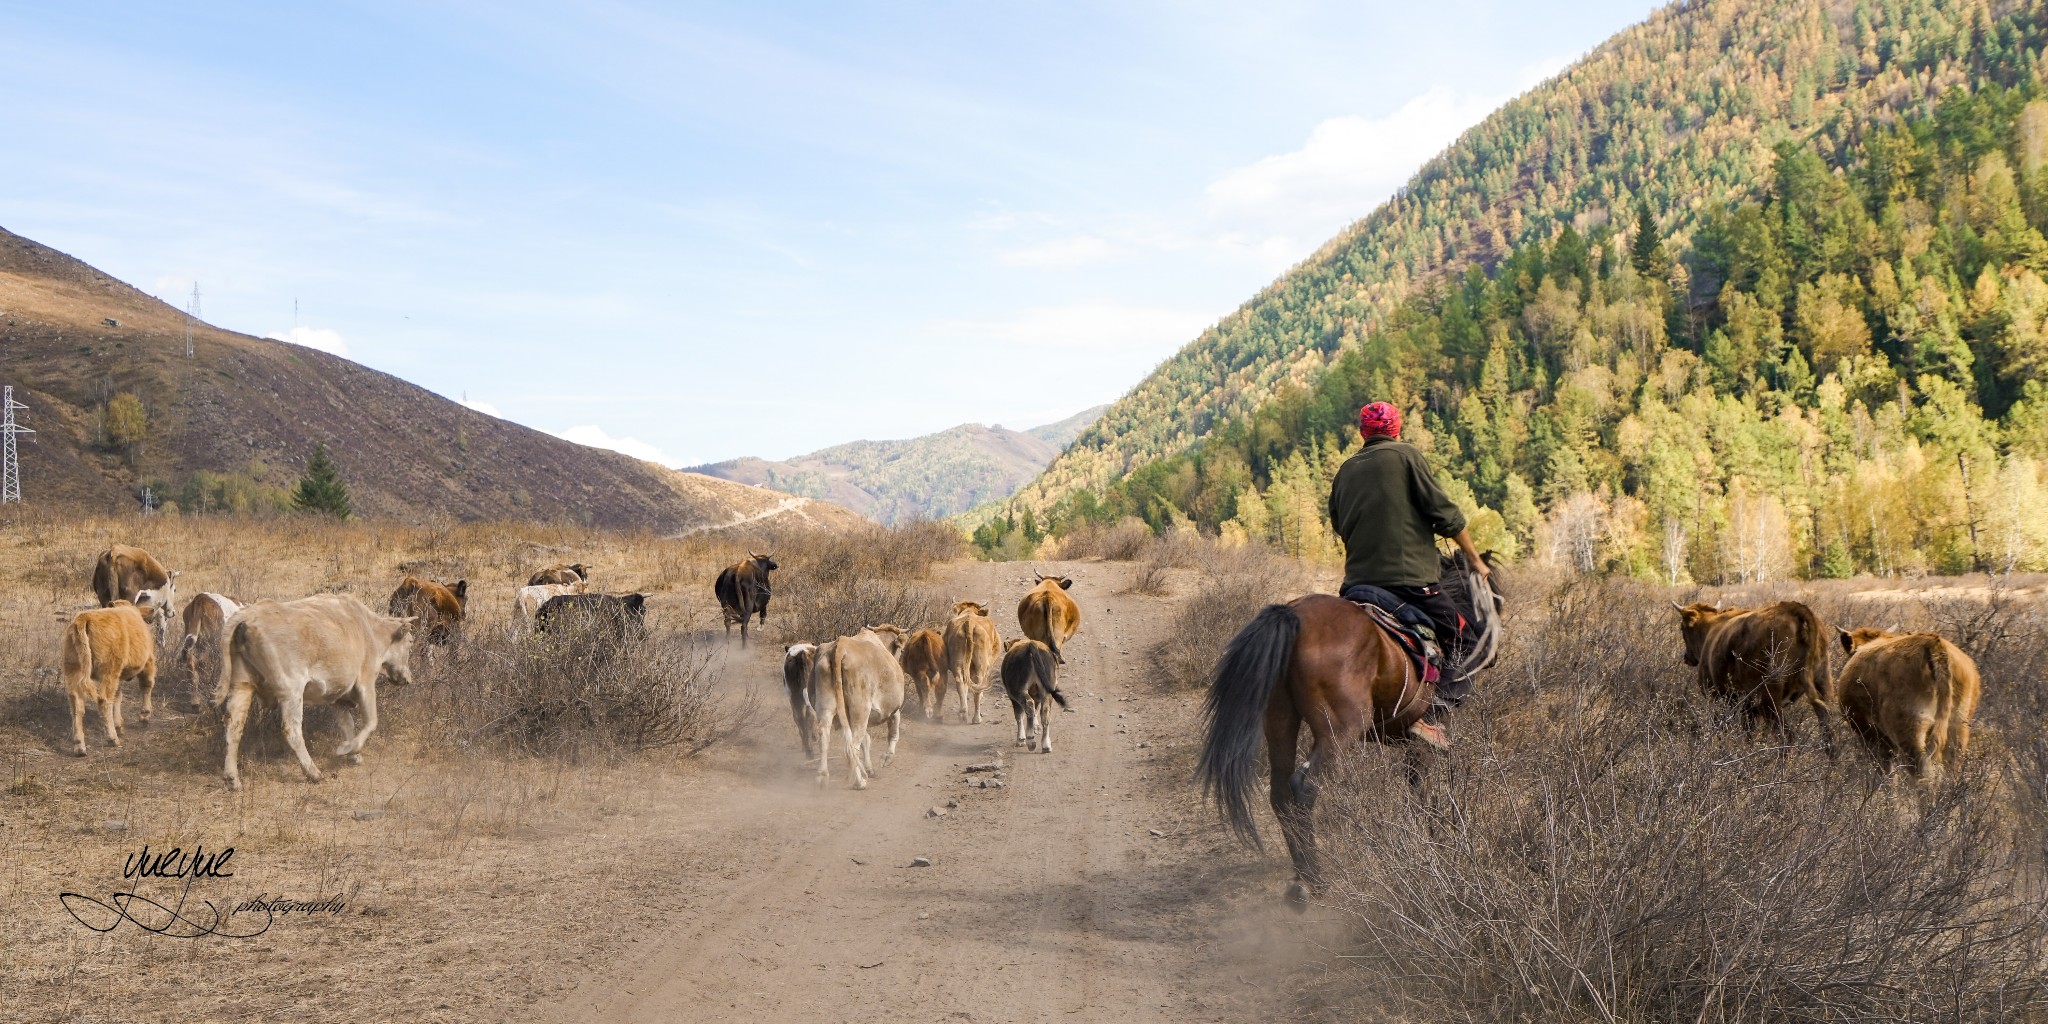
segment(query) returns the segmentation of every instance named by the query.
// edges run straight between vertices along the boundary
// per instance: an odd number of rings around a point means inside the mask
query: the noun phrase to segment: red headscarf
[[[1359,423],[1361,434],[1367,438],[1377,435],[1383,435],[1392,438],[1398,438],[1401,430],[1401,414],[1397,408],[1386,402],[1374,402],[1364,406],[1360,411]]]

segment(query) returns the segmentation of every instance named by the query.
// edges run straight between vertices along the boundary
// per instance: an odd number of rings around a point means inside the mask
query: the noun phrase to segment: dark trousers
[[[1452,601],[1437,583],[1421,587],[1393,586],[1383,588],[1422,611],[1431,619],[1440,643],[1444,649],[1446,665],[1443,679],[1438,688],[1437,696],[1440,701],[1455,706],[1471,691],[1471,680],[1458,668],[1474,638],[1471,633],[1472,625],[1463,618]]]

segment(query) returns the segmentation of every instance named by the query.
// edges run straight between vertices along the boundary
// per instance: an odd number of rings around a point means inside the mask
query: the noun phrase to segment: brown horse
[[[1229,825],[1252,847],[1262,848],[1248,798],[1256,782],[1258,739],[1264,734],[1271,799],[1296,872],[1286,899],[1300,910],[1323,884],[1313,825],[1318,774],[1340,755],[1373,740],[1384,743],[1409,739],[1435,697],[1435,685],[1420,679],[1412,663],[1366,611],[1334,595],[1311,595],[1266,607],[1234,637],[1218,665],[1205,705],[1207,737],[1197,768],[1206,794],[1214,798]],[[1477,608],[1484,651],[1476,645],[1467,666],[1473,673],[1491,664],[1501,602],[1498,591],[1463,569],[1463,563],[1446,559],[1446,573],[1457,571],[1472,593],[1485,593]],[[1298,740],[1304,722],[1312,735],[1310,750],[1297,767]]]

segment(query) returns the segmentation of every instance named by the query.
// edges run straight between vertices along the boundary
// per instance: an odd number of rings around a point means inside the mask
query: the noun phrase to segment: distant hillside
[[[978,504],[1005,498],[1040,472],[1107,407],[1097,407],[1025,432],[969,423],[919,438],[885,441],[856,441],[780,462],[748,457],[694,468],[691,472],[831,501],[887,524],[912,518],[944,519]]]
[[[359,514],[416,521],[429,516],[576,522],[610,528],[686,532],[769,518],[824,524],[855,523],[846,509],[659,466],[581,445],[474,411],[392,376],[316,350],[200,325],[193,327],[194,356],[185,358],[185,314],[67,255],[0,229],[0,377],[30,409],[22,421],[38,433],[19,447],[27,506],[88,511],[134,510],[144,486],[163,499],[196,509],[272,506],[294,484],[315,444],[325,443],[340,467]]]
[[[2040,2],[1718,0],[1671,5],[1487,119],[1429,164],[1392,200],[1221,322],[1116,405],[1017,501],[1035,514],[981,523],[982,547],[1007,548],[1006,534],[1142,515],[1158,529],[1177,522],[1326,559],[1338,550],[1324,510],[1332,476],[1359,444],[1356,411],[1365,400],[1393,401],[1467,512],[1481,547],[1674,583],[2048,568],[2048,31]]]

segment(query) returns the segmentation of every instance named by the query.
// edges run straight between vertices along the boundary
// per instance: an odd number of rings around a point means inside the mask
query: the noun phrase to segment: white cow
[[[822,786],[829,781],[829,737],[836,723],[844,739],[853,788],[864,789],[873,770],[869,726],[886,722],[889,728],[885,765],[892,760],[900,738],[906,678],[895,656],[905,640],[902,630],[892,624],[866,628],[854,636],[843,636],[819,648],[810,672],[808,719],[815,736],[815,749],[819,759],[817,781]]]
[[[232,790],[241,788],[237,765],[239,744],[252,699],[259,697],[279,708],[284,735],[309,781],[318,782],[322,776],[306,748],[303,735],[303,708],[308,703],[337,705],[348,738],[335,752],[359,765],[361,749],[376,725],[376,685],[380,677],[398,684],[410,684],[410,618],[381,616],[350,595],[320,595],[287,602],[262,602],[244,607],[229,623],[218,698],[227,706],[225,778]],[[359,733],[347,708],[352,705],[361,709],[366,719]]]
[[[515,597],[515,607],[518,618],[530,630],[536,627],[538,612],[550,599],[557,596],[586,593],[588,588],[587,579],[570,584],[544,584],[524,586],[517,591]]]

